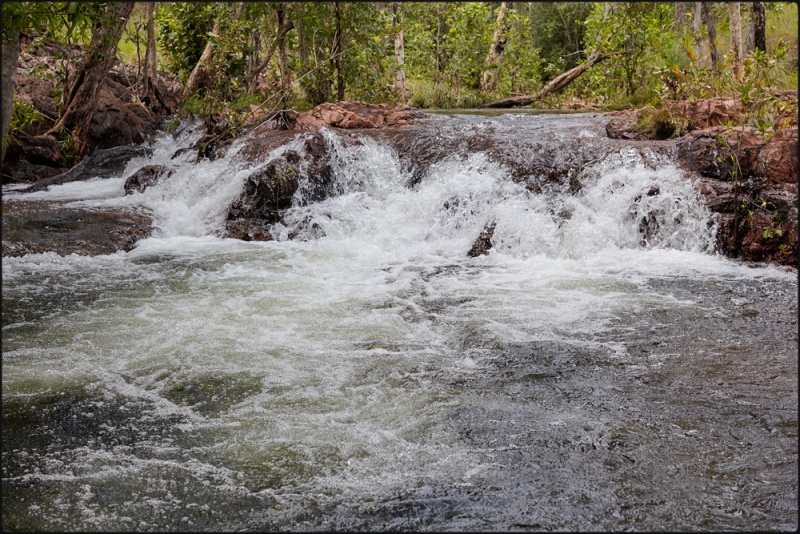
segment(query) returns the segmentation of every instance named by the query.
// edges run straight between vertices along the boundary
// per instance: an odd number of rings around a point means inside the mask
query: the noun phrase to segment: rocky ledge
[[[783,91],[773,96],[786,103],[786,111],[777,121],[783,128],[762,130],[748,126],[732,126],[743,121],[743,110],[740,101],[722,98],[693,101],[669,101],[665,106],[678,125],[679,138],[667,141],[675,144],[675,158],[689,176],[700,182],[700,191],[708,207],[716,213],[719,226],[717,248],[725,255],[749,261],[760,261],[797,267],[798,215],[798,158],[797,91]],[[606,128],[609,137],[615,139],[641,140],[646,138],[640,127],[641,110],[614,113]]]
[[[135,211],[116,208],[97,209],[71,208],[64,207],[62,202],[24,201],[5,200],[3,204],[2,213],[3,236],[2,243],[2,256],[20,256],[34,253],[55,252],[62,256],[71,254],[92,255],[110,254],[120,250],[130,251],[139,240],[150,237],[152,218]]]

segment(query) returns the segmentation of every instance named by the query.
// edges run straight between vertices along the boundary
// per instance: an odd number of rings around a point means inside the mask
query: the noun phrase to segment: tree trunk
[[[155,29],[154,14],[156,6],[156,2],[146,2],[147,18],[147,45],[145,59],[145,71],[144,75],[145,81],[145,87],[144,94],[145,98],[150,98],[151,88],[156,83],[157,75],[156,43],[155,34]]]
[[[287,55],[285,34],[278,39],[278,58],[280,73],[281,96],[278,106],[282,109],[286,107],[288,89],[290,84]],[[279,28],[284,26],[287,18],[284,4],[280,4],[277,12],[278,18]]]
[[[97,93],[114,61],[118,44],[134,5],[133,1],[123,3],[108,3],[105,14],[106,19],[94,33],[85,57],[76,73],[66,101],[66,111],[60,119],[45,135],[54,135],[63,129],[68,130],[80,147],[79,157],[83,155],[88,140],[90,123],[95,109]]]
[[[730,22],[730,34],[732,58],[732,65],[734,74],[737,79],[741,78],[742,70],[742,40],[740,14],[740,2],[729,2]]]
[[[702,15],[702,2],[694,2],[693,17],[693,32],[698,56],[702,57],[703,41],[701,33]]]
[[[497,27],[493,35],[493,40],[485,61],[486,68],[482,74],[481,83],[481,89],[484,91],[491,91],[496,87],[497,79],[496,66],[501,61],[504,48],[507,41],[507,33],[511,24],[508,18],[508,12],[513,7],[513,2],[502,2],[496,21]]]
[[[395,88],[400,94],[403,101],[406,101],[408,97],[406,86],[406,80],[404,66],[404,33],[402,27],[401,2],[394,2],[393,7],[393,27],[398,27],[395,31],[395,38],[394,42],[396,63],[397,65],[395,77]]]
[[[589,68],[609,57],[593,52],[586,62],[556,77],[538,93],[534,95],[530,95],[513,97],[490,103],[485,104],[478,106],[481,108],[507,108],[527,105],[559,90],[566,86],[579,76]]]
[[[754,42],[754,47],[766,53],[766,22],[765,5],[763,1],[759,2],[754,2],[753,7]]]
[[[744,30],[743,35],[744,35],[743,42],[743,56],[745,56],[754,50],[754,28],[752,16],[748,21]]]
[[[334,4],[334,8],[336,24],[332,54],[334,58],[334,64],[337,74],[337,101],[343,101],[345,97],[345,85],[344,76],[341,67],[342,41],[341,18],[340,10],[338,0]]]
[[[674,30],[677,35],[682,36],[685,34],[686,27],[685,22],[686,17],[685,2],[675,2],[675,13]]]
[[[437,2],[437,24],[436,47],[435,69],[434,74],[434,78],[433,80],[436,85],[439,81],[439,75],[441,66],[440,63],[441,34],[441,26],[442,22],[441,13],[441,2]]]
[[[211,39],[209,40],[200,58],[191,73],[185,87],[183,97],[185,99],[197,92],[208,73],[209,66],[214,56],[214,46]],[[240,2],[234,15],[234,20],[239,20],[243,14],[245,6],[245,2]],[[220,33],[220,27],[219,20],[216,20],[211,32],[212,36],[218,37]]]
[[[7,146],[7,139],[9,132],[14,100],[15,81],[19,52],[19,30],[15,29],[6,30],[8,40],[2,40],[2,141],[2,152],[0,155],[0,163],[4,158]]]
[[[704,22],[706,22],[708,35],[708,39],[712,66],[715,71],[719,72],[719,55],[716,43],[716,35],[715,24],[712,12],[711,11],[711,4],[707,2],[703,2],[702,5]]]

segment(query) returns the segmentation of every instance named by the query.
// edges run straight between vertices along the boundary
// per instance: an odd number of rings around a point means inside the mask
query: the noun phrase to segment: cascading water
[[[84,206],[134,206],[153,214],[155,234],[127,253],[93,257],[48,253],[3,259],[3,524],[14,530],[130,530],[428,528],[438,529],[593,528],[677,529],[690,527],[795,529],[797,500],[796,274],[779,268],[746,266],[714,255],[715,224],[688,179],[665,157],[621,146],[570,172],[573,191],[554,184],[531,188],[485,150],[458,152],[436,160],[416,178],[396,150],[374,138],[323,131],[333,175],[325,200],[311,201],[313,185],[302,179],[291,206],[270,230],[275,242],[245,242],[215,237],[248,175],[291,150],[302,151],[304,134],[252,164],[235,142],[224,158],[193,163],[193,151],[173,156],[200,136],[188,127],[176,140],[167,135],[155,142],[153,156],[132,160],[121,177],[52,187],[24,198],[67,201]],[[503,128],[524,121],[555,132],[572,151],[593,141],[598,122],[574,116],[557,118],[509,116],[468,128]],[[175,173],[140,194],[124,196],[123,180],[145,164],[167,165]],[[472,258],[466,255],[479,233],[494,223],[491,254]],[[440,139],[458,134],[458,128],[439,130]]]

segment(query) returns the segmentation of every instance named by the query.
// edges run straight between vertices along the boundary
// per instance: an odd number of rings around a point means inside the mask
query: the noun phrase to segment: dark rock
[[[15,162],[7,162],[3,167],[3,179],[4,183],[33,183],[39,180],[44,180],[63,173],[69,169],[44,165],[33,164],[23,161],[17,161]]]
[[[467,254],[470,257],[476,257],[482,255],[488,255],[489,252],[493,245],[492,240],[493,234],[497,223],[493,221],[486,225],[483,231],[478,237],[470,250]]]
[[[137,171],[126,180],[124,186],[125,194],[128,195],[136,192],[143,193],[146,188],[157,184],[162,178],[166,178],[172,175],[173,169],[158,165],[146,165]]]
[[[57,104],[53,96],[55,85],[52,81],[45,78],[41,78],[24,74],[18,74],[15,79],[15,91],[17,99],[29,101],[37,111],[43,115],[44,120],[35,122],[29,133],[32,135],[38,135],[43,133],[50,127],[54,125],[59,113]]]
[[[53,167],[62,167],[64,159],[63,154],[56,139],[52,136],[44,135],[31,136],[23,132],[18,132],[17,136],[18,142],[9,143],[6,155],[6,160],[11,161],[15,161],[23,159],[29,163]]]
[[[302,185],[300,203],[318,202],[334,193],[332,189],[332,171],[329,161],[330,157],[324,138],[319,133],[312,135],[306,134],[302,152],[288,150],[283,155],[255,172],[246,180],[240,197],[233,201],[229,207],[225,236],[243,239],[245,235],[254,240],[259,234],[270,235],[265,227],[280,221],[284,211],[292,206],[295,194]],[[289,138],[280,137],[284,142]],[[257,146],[264,146],[261,142]]]
[[[749,127],[729,128],[718,126],[713,128],[692,132],[677,142],[677,158],[684,169],[701,174],[699,190],[709,208],[718,214],[718,249],[726,255],[750,261],[763,261],[797,266],[798,200],[798,174],[797,129],[780,130],[766,137]]]
[[[147,138],[155,134],[156,121],[146,122],[134,113],[131,108],[106,90],[101,88],[97,95],[97,106],[91,121],[89,132],[89,148],[107,148],[144,142]]]
[[[84,159],[76,166],[61,174],[37,182],[25,191],[29,192],[39,190],[52,185],[89,179],[96,177],[106,177],[122,171],[130,158],[143,156],[149,153],[148,149],[141,146],[120,146],[102,150],[97,150]]]
[[[251,220],[232,220],[226,221],[224,237],[239,239],[245,241],[271,241],[273,238],[266,228],[266,224],[262,221],[253,219]]]

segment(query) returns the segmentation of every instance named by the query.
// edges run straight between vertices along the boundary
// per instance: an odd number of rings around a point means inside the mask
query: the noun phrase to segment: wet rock
[[[280,221],[284,211],[292,206],[295,194],[302,185],[300,203],[319,202],[332,193],[332,170],[330,164],[330,156],[324,139],[320,133],[306,136],[301,151],[288,150],[279,158],[270,162],[247,178],[242,193],[229,207],[224,236],[248,240],[268,240],[258,239],[259,235],[268,236],[267,226]],[[288,140],[282,136],[277,139]]]
[[[467,254],[470,257],[476,257],[482,255],[488,255],[493,245],[492,240],[496,225],[496,221],[492,221],[486,225],[483,231],[478,237],[470,250]]]
[[[226,221],[224,237],[239,239],[245,241],[269,241],[273,240],[273,236],[269,232],[264,221],[260,221],[256,219],[248,220],[232,220]]]
[[[76,254],[87,255],[109,254],[120,250],[129,251],[135,246],[136,242],[150,236],[152,219],[138,212],[122,209],[98,209],[64,208],[60,203],[5,201],[3,205],[3,215],[2,256],[20,256],[33,253],[54,252],[60,255]]]
[[[295,128],[302,130],[313,130],[322,127],[334,127],[346,129],[368,129],[380,127],[400,127],[409,125],[429,116],[411,107],[402,105],[392,108],[385,104],[368,104],[361,102],[352,102],[345,101],[336,103],[326,103],[319,105],[307,112],[300,114],[297,118]]]
[[[108,177],[123,170],[128,161],[134,157],[140,157],[151,153],[148,148],[141,146],[120,146],[101,150],[97,150],[82,160],[79,164],[65,172],[39,181],[24,191],[29,192],[43,189],[49,186],[99,177]]]
[[[157,184],[163,178],[167,178],[173,174],[174,170],[164,166],[158,165],[146,165],[137,171],[125,181],[124,188],[126,195],[144,192],[146,188]]]

